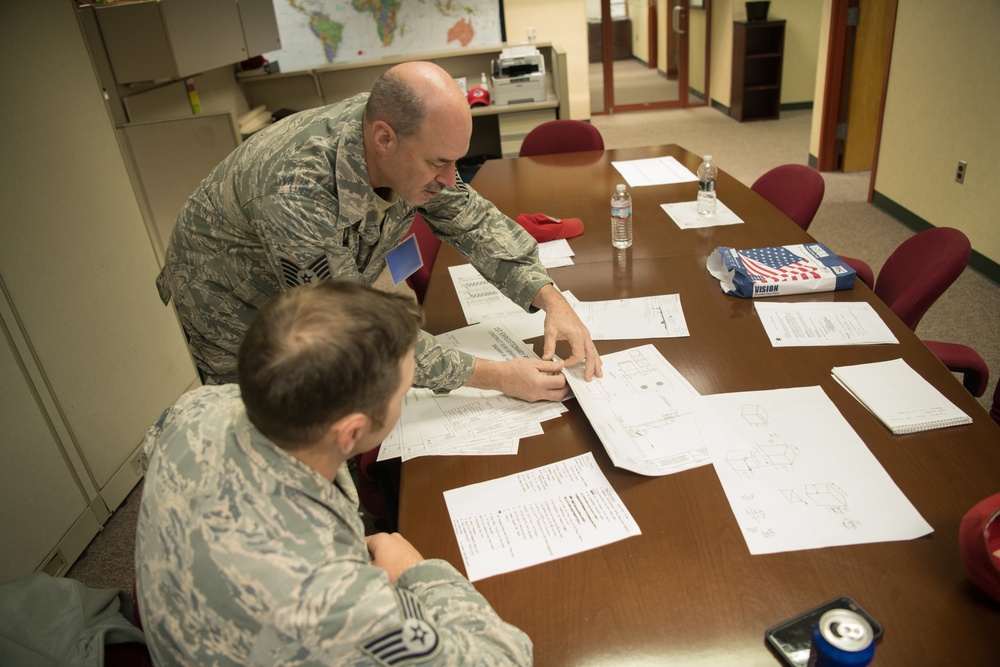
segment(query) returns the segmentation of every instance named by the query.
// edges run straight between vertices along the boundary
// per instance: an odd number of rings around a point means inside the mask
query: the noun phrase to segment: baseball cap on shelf
[[[545,242],[558,239],[575,237],[583,233],[584,227],[582,220],[578,218],[554,218],[542,213],[534,214],[521,214],[515,220],[539,242]]]
[[[467,98],[470,107],[481,106],[486,106],[490,105],[490,94],[488,90],[482,87],[475,87],[468,91]]]

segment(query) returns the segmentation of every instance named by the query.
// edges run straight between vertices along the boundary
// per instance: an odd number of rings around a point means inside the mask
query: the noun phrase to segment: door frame
[[[681,21],[684,28],[682,33],[673,33],[673,19],[674,13],[669,0],[666,16],[649,25],[650,42],[656,45],[657,39],[656,31],[662,26],[668,36],[672,36],[680,40],[680,62],[678,66],[678,99],[651,103],[614,105],[614,60],[613,29],[610,6],[610,0],[601,0],[602,69],[603,75],[603,110],[590,112],[595,115],[634,111],[667,109],[708,106],[710,98],[709,76],[711,57],[711,32],[712,2],[706,3],[705,67],[705,101],[694,104],[690,103],[688,92],[689,32],[687,27],[690,9],[690,0],[673,0],[674,4],[682,6]],[[651,4],[650,14],[657,14],[655,4]],[[651,67],[658,67],[658,63],[653,63]],[[670,42],[668,37],[668,50]]]
[[[837,124],[846,120],[846,100],[850,74],[848,66],[851,56],[850,47],[853,43],[847,23],[847,16],[852,0],[832,0],[824,97],[820,125],[820,136],[817,154],[817,168],[820,172],[840,170],[837,131]],[[887,54],[885,63],[876,129],[875,145],[869,186],[868,201],[873,199],[889,75],[898,4],[898,0],[889,0],[891,14],[889,36],[886,47]]]
[[[651,69],[657,67],[658,59],[658,34],[657,23],[658,19],[657,0],[647,0],[647,26],[648,52],[647,67]]]

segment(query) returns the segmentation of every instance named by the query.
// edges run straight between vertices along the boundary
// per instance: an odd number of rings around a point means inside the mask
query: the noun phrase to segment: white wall
[[[786,19],[785,45],[783,63],[781,104],[788,104],[808,102],[814,99],[818,60],[817,43],[820,38],[820,33],[823,3],[818,0],[771,0],[769,19]],[[739,7],[746,7],[741,2]]]
[[[807,103],[813,101],[814,97],[818,60],[817,43],[820,38],[821,20],[823,14],[823,3],[818,0],[771,0],[768,15],[768,20],[786,20],[785,43],[783,62],[781,104]],[[731,106],[733,21],[746,21],[745,3],[741,0],[710,0],[712,4],[712,54],[711,75],[712,99],[727,107]]]
[[[958,227],[969,236],[974,249],[995,262],[1000,262],[1000,105],[1000,3],[995,0],[956,0],[946,3],[900,1],[898,7],[875,187],[876,191],[935,226]],[[968,162],[964,186],[954,182],[958,160]]]
[[[513,43],[526,39],[527,27],[532,26],[536,28],[536,39],[540,42],[549,42],[564,49],[567,54],[567,72],[570,94],[570,117],[574,119],[590,119],[590,96],[586,4],[577,0],[551,0],[541,3],[536,0],[505,0],[504,7],[507,41]]]

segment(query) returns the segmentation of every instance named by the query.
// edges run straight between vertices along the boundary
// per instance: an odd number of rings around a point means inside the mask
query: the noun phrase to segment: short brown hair
[[[257,313],[239,350],[237,376],[250,421],[266,436],[290,451],[316,443],[328,427],[343,416],[359,411],[381,426],[389,400],[400,384],[399,363],[415,343],[423,319],[417,304],[405,296],[389,294],[350,281],[330,280],[294,288],[274,298]]]
[[[365,121],[370,124],[380,120],[388,124],[398,136],[406,138],[419,134],[426,112],[426,104],[409,84],[395,71],[389,70],[378,77],[374,83],[365,110]]]

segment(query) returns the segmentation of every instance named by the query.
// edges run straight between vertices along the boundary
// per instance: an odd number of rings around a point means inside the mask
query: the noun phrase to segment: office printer
[[[499,105],[530,102],[541,102],[546,100],[545,71],[544,58],[535,46],[516,46],[503,49],[499,58],[492,60],[492,95],[493,103]]]

